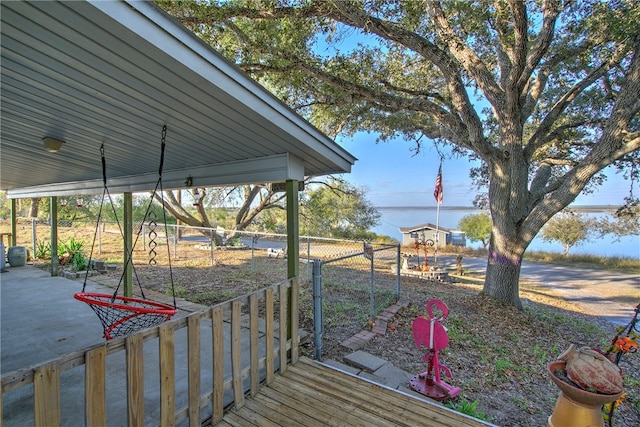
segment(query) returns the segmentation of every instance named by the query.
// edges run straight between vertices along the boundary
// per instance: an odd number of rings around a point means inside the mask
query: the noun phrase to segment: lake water
[[[409,227],[427,223],[436,224],[437,216],[437,207],[378,207],[377,209],[381,215],[380,225],[371,230],[378,234],[389,236],[401,241],[402,237],[398,227]],[[590,254],[600,256],[619,256],[640,259],[640,236],[627,236],[620,238],[620,242],[615,242],[615,236],[607,235],[602,238],[596,239],[571,247],[569,251],[570,254]],[[440,206],[439,225],[449,229],[457,229],[460,219],[466,215],[479,213],[481,211],[473,208],[448,207]],[[529,246],[527,250],[554,252],[562,253],[563,249],[561,244],[554,242],[546,242],[537,236]],[[581,212],[579,208],[575,210],[591,217],[597,218],[608,214],[605,212],[597,212],[589,211]],[[478,242],[472,243],[467,240],[467,246],[477,248],[483,246]]]

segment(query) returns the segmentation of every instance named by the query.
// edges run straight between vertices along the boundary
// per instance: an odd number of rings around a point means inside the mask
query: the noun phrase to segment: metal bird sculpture
[[[449,378],[453,378],[451,372],[446,366],[439,364],[438,352],[448,346],[449,340],[446,328],[441,324],[448,317],[448,308],[444,302],[438,299],[432,299],[427,302],[426,307],[429,319],[419,315],[412,323],[412,332],[417,348],[425,347],[428,351],[423,358],[427,363],[427,371],[413,377],[410,381],[411,389],[437,400],[444,400],[455,397],[462,390],[458,387],[453,387],[441,380],[440,370]],[[440,317],[434,316],[434,308],[441,312]]]

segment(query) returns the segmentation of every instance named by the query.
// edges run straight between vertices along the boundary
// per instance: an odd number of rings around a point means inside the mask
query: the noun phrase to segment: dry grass
[[[468,402],[477,402],[477,411],[483,413],[495,424],[507,426],[543,426],[552,411],[558,391],[546,374],[546,364],[572,343],[603,349],[615,332],[612,326],[532,284],[523,284],[521,294],[526,309],[520,311],[480,295],[480,285],[472,283],[445,284],[405,279],[402,284],[402,298],[412,303],[393,320],[393,331],[372,341],[363,350],[388,360],[406,371],[417,374],[425,370],[424,351],[415,347],[411,331],[411,321],[424,311],[424,305],[430,298],[440,298],[449,306],[450,314],[444,325],[449,329],[450,345],[441,354],[441,361],[451,369],[453,376],[448,382],[463,389],[461,397]],[[148,251],[135,250],[137,270],[145,286],[166,293],[174,292],[179,296],[204,304],[213,304],[281,280],[286,276],[286,262],[281,259],[267,259],[263,251],[252,259],[250,250],[215,251],[213,262],[210,251],[191,245],[180,245],[177,253],[171,254],[174,286],[172,291],[167,267],[148,266]],[[614,418],[616,427],[640,426],[640,355],[633,354],[624,358],[621,364],[627,396]],[[361,329],[364,325],[343,323],[343,318],[334,325],[341,328],[326,331],[325,356],[340,360],[346,350],[337,344],[345,337]],[[102,235],[101,252],[93,256],[112,262],[122,262],[121,241]],[[308,284],[301,287],[301,327],[312,330],[311,294]],[[94,230],[70,228],[61,230],[61,239],[83,239],[90,245]],[[157,247],[159,265],[167,264],[166,246]],[[310,355],[314,354],[313,346],[307,345],[301,350]],[[23,234],[31,231],[22,229]]]

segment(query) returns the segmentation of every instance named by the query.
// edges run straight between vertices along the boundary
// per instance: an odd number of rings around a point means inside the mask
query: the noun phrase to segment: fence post
[[[98,237],[98,254],[101,254],[101,246],[102,228],[103,228],[101,224],[103,224],[101,217],[99,218],[98,219],[97,229]]]
[[[214,252],[215,240],[215,232],[212,228],[210,231],[211,239],[211,266],[214,266],[215,264]]]
[[[401,260],[401,247],[399,243],[397,246],[396,264],[397,268],[396,270],[397,272],[397,295],[398,299],[400,299],[401,291],[401,264],[400,266]]]
[[[35,259],[36,251],[36,245],[37,239],[36,230],[36,226],[37,218],[32,218],[32,253],[33,259]],[[4,256],[4,254],[0,254],[0,256]]]
[[[314,334],[315,356],[315,360],[320,360],[322,356],[323,321],[322,310],[323,306],[322,297],[322,271],[321,273],[322,265],[320,259],[315,259],[313,262],[313,268],[312,272],[313,278],[312,282],[313,286],[313,293],[314,307],[313,311],[314,325]]]
[[[255,272],[254,263],[255,258],[254,257],[254,252],[256,240],[256,236],[257,235],[253,234],[251,236],[251,271],[252,273]]]
[[[370,265],[371,263],[370,270],[370,319],[374,319],[375,315],[375,304],[374,300],[375,300],[374,277],[374,257],[375,251],[372,250],[371,252]]]
[[[307,268],[307,280],[309,280],[310,276],[310,268],[311,260],[310,251],[311,249],[310,238],[311,237],[307,236],[307,264],[306,262]]]
[[[177,246],[179,231],[177,224],[176,226],[174,226],[173,246],[173,255],[174,259],[177,258]]]

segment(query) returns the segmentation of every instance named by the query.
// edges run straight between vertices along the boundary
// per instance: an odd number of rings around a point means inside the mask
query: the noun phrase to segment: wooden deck
[[[246,400],[243,407],[227,412],[218,426],[347,426],[448,426],[455,427],[492,425],[447,409],[435,403],[427,402],[349,374],[325,366],[303,357],[294,366],[290,365],[282,375],[276,375],[273,382],[261,388],[255,396]]]

